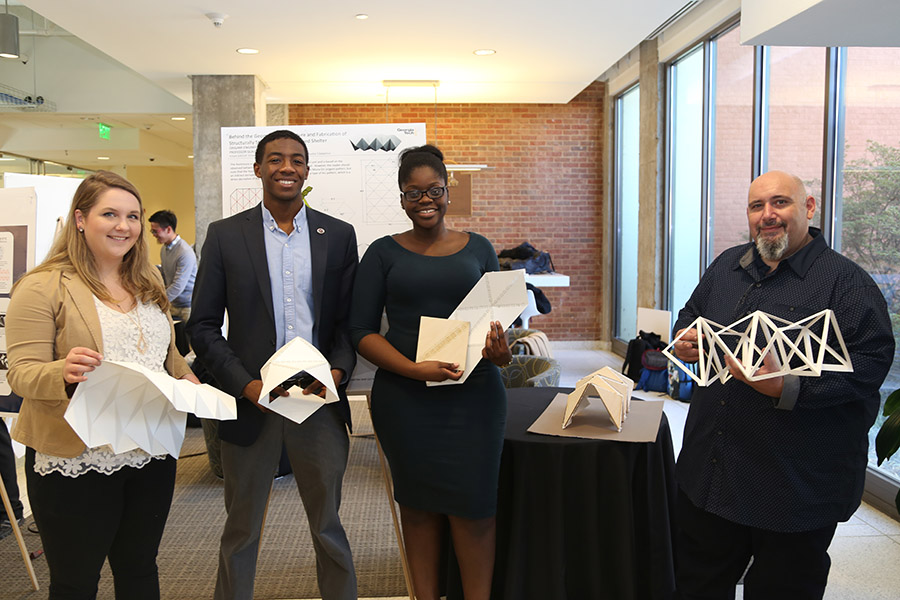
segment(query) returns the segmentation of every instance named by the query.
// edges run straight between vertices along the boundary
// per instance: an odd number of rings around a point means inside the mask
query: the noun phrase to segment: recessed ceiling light
[[[483,56],[492,55],[496,53],[496,50],[490,49],[477,49],[472,53],[478,56]]]
[[[98,156],[97,159],[100,160],[110,160],[110,157],[106,156]]]
[[[355,18],[359,20],[365,20],[369,18],[369,15],[367,14],[361,13],[355,15]]]
[[[245,55],[252,55],[259,54],[260,50],[253,48],[238,48],[236,51],[237,53]]]
[[[171,117],[171,120],[176,121],[185,121],[186,119],[186,117],[182,116],[175,116]]]
[[[194,158],[194,155],[188,155],[187,158],[192,159]]]

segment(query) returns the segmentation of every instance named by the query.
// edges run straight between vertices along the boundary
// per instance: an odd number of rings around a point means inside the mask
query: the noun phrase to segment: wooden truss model
[[[570,425],[574,415],[589,404],[589,397],[599,397],[610,416],[610,420],[621,432],[623,423],[630,408],[631,394],[635,383],[629,378],[609,367],[604,367],[578,381],[574,391],[568,395],[562,428],[564,429]]]
[[[790,322],[759,310],[725,327],[699,316],[662,351],[676,366],[686,373],[700,386],[707,386],[717,380],[725,383],[731,376],[725,357],[732,357],[747,380],[756,381],[791,374],[801,376],[818,376],[824,371],[853,372],[852,363],[833,311],[827,309],[796,322]],[[696,373],[674,354],[673,347],[690,330],[695,330],[700,349]],[[771,361],[776,370],[762,374],[757,374],[767,356],[771,356]]]

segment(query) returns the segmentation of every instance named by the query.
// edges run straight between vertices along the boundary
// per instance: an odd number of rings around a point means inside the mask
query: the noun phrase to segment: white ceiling
[[[173,121],[170,114],[68,114],[11,112],[0,114],[0,149],[23,156],[91,169],[147,166],[187,167],[192,165],[192,125],[190,115],[185,115],[183,121]],[[100,122],[111,127],[109,139],[100,138],[98,126]]]
[[[54,113],[23,113],[13,109],[0,109],[0,150],[92,169],[133,166],[191,166],[191,74],[255,74],[266,84],[266,103],[385,103],[386,90],[389,103],[434,102],[447,103],[566,103],[685,5],[690,0],[561,0],[551,3],[529,0],[459,1],[448,5],[408,0],[306,2],[278,0],[123,0],[12,0],[10,8],[20,19],[22,60],[0,59],[0,82],[31,95],[42,95],[58,107]],[[385,80],[438,79],[438,88],[384,88]],[[96,129],[98,120],[113,126],[111,140],[100,140]],[[215,12],[229,15],[217,28],[206,14]],[[261,50],[255,57],[237,54],[239,46]],[[474,56],[474,49],[496,49],[494,56]],[[173,115],[186,116],[187,121],[171,122]],[[366,21],[354,18],[357,13],[368,13]]]
[[[690,1],[686,0],[560,0],[551,3],[532,0],[459,1],[445,4],[406,0],[308,2],[281,0],[77,0],[11,0],[10,11],[20,15],[23,48],[34,54],[22,60],[0,59],[0,83],[46,97],[58,106],[56,113],[28,114],[0,108],[0,150],[90,168],[112,165],[191,166],[190,74],[256,74],[265,82],[267,103],[385,103],[383,80],[423,79],[440,81],[435,94],[439,103],[566,103]],[[742,0],[742,41],[775,45],[900,45],[900,0]],[[434,88],[390,88],[389,102],[435,102]],[[113,125],[113,139],[98,142],[96,121]],[[229,15],[218,29],[206,15],[212,11]],[[703,0],[702,7],[718,5],[738,6],[737,0]],[[256,57],[236,54],[239,46],[260,49]],[[498,51],[494,56],[478,57],[472,52],[483,47]],[[171,122],[173,115],[187,116],[187,121]],[[357,13],[368,13],[368,20],[356,20]],[[109,163],[96,159],[110,154]]]
[[[896,47],[900,45],[900,0],[795,0],[788,2],[781,0],[744,0],[742,9],[741,44],[781,46],[835,46]]]
[[[684,5],[688,0],[559,0],[552,2],[529,0],[460,0],[450,3],[405,0],[312,2],[279,0],[205,0],[201,3],[182,0],[25,0],[26,6],[185,101],[190,102],[190,74],[256,74],[266,83],[268,103],[384,103],[383,80],[439,79],[438,102],[566,103]],[[206,15],[211,11],[229,15],[218,29]],[[256,57],[236,54],[240,46],[260,49]],[[484,47],[498,51],[494,56],[474,56],[473,51]],[[433,89],[426,89],[422,101],[433,101]],[[354,18],[357,13],[369,14],[367,21]],[[399,93],[391,89],[391,101],[400,100]]]

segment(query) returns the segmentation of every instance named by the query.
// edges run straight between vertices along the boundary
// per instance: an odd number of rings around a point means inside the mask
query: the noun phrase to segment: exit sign
[[[110,126],[102,122],[98,122],[99,136],[101,139],[105,139],[110,140]]]

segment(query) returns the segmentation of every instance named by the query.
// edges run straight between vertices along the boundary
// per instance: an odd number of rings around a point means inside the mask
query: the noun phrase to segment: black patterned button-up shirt
[[[696,389],[692,399],[677,467],[679,485],[696,506],[736,523],[782,532],[811,530],[848,519],[859,505],[864,485],[869,432],[880,406],[879,390],[894,356],[894,341],[885,301],[874,281],[861,267],[829,248],[818,230],[809,228],[814,239],[771,272],[751,242],[725,251],[712,263],[677,318],[676,333],[700,316],[726,326],[758,309],[793,323],[828,308],[833,309],[851,359],[853,372],[823,372],[819,377],[798,377],[781,399],[768,398],[735,379]]]

